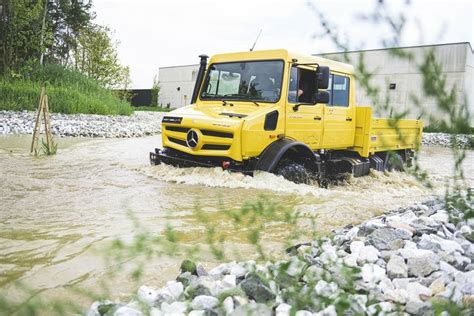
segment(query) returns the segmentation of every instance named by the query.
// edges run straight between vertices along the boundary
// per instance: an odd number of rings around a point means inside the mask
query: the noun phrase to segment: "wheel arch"
[[[255,169],[258,170],[270,172],[274,172],[282,158],[290,157],[293,159],[298,159],[304,163],[305,167],[309,167],[313,171],[317,171],[319,174],[320,168],[320,157],[311,150],[306,144],[286,138],[275,141],[268,146],[267,146],[260,155]]]

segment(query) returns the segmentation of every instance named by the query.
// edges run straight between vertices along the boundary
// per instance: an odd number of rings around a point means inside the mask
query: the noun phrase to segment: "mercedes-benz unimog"
[[[208,56],[201,55],[200,65],[190,105],[175,110],[166,114],[162,121],[162,147],[149,154],[152,165],[162,163],[182,167],[200,166],[220,168],[251,174],[258,170],[275,173],[295,182],[307,182],[312,179],[323,180],[336,174],[350,173],[356,176],[368,175],[370,168],[380,171],[394,168],[408,161],[421,142],[422,124],[421,120],[393,120],[373,117],[371,106],[356,106],[356,83],[353,66],[318,57],[295,54],[284,50],[267,50],[214,55],[207,64]]]

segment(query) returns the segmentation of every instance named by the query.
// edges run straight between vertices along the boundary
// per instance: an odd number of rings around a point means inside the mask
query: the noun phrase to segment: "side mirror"
[[[313,97],[313,102],[314,104],[321,103],[325,104],[329,103],[329,92],[325,91],[318,91],[320,92],[316,92]]]
[[[328,89],[329,84],[330,68],[326,66],[318,66],[316,74],[316,81],[317,89]]]

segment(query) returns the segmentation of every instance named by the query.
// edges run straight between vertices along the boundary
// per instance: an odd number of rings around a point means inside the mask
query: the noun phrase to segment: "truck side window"
[[[331,96],[330,99],[330,104],[336,106],[349,106],[349,85],[350,81],[348,77],[341,76],[337,75],[331,75],[332,78],[330,87],[333,88],[329,91]]]
[[[315,73],[314,71],[302,68],[292,67],[290,77],[288,98],[288,102],[294,103],[298,103],[313,104],[313,96],[315,92]]]

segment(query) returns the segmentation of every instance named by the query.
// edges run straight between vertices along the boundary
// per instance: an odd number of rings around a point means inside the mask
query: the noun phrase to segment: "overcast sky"
[[[264,49],[285,48],[295,51],[310,54],[337,51],[336,47],[328,40],[315,35],[322,34],[316,13],[308,5],[308,0],[132,0],[93,0],[97,18],[96,23],[110,26],[114,31],[114,38],[120,42],[118,49],[120,61],[131,68],[132,84],[133,88],[150,88],[159,67],[199,63],[197,55],[204,53],[211,55],[223,52],[248,51],[261,28],[262,33],[254,49]],[[474,0],[412,0],[410,6],[406,6],[407,0],[387,0],[393,12],[406,12],[409,21],[403,35],[403,45],[414,45],[469,41],[473,44],[474,12]],[[339,30],[350,38],[352,48],[362,48],[369,49],[384,47],[380,40],[386,36],[388,30],[360,20],[360,14],[369,13],[374,6],[376,0],[309,0],[312,4],[318,7]]]

